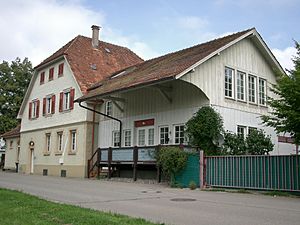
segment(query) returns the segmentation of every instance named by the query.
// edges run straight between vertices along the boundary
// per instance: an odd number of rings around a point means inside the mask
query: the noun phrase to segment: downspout
[[[93,112],[93,119],[92,132],[92,156],[94,152],[93,151],[94,151],[94,147],[95,135],[95,112]],[[94,111],[96,107],[96,104],[94,104],[93,109]]]
[[[90,108],[87,107],[81,104],[81,101],[77,101],[79,102],[79,106],[83,108],[98,114],[106,117],[116,121],[119,122],[120,126],[119,124],[119,148],[121,148],[122,132],[122,121],[116,118],[100,112],[94,109]]]

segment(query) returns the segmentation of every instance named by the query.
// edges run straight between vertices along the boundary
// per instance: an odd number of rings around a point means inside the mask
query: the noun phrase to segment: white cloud
[[[294,65],[291,59],[292,59],[292,57],[296,55],[297,51],[296,52],[296,48],[292,47],[288,47],[282,50],[278,49],[272,49],[272,51],[275,56],[283,68],[284,69],[289,69],[287,70],[293,69]]]
[[[191,29],[193,30],[198,29],[202,29],[208,25],[209,24],[207,20],[199,17],[191,16],[185,16],[187,17],[182,17],[178,19],[178,23],[181,28],[187,29]]]
[[[101,25],[103,29],[100,34],[100,39],[102,38],[109,42],[121,45],[122,44],[133,50],[137,50],[141,57],[146,58],[150,57],[156,54],[144,43],[137,38],[129,38],[124,35],[120,35],[106,25],[105,16],[104,12],[94,11],[84,6],[84,2],[79,0],[75,1],[70,1],[50,0],[46,1],[32,0],[28,1],[16,0],[0,1],[0,25],[1,29],[0,42],[0,63],[3,60],[10,61],[18,57],[22,58],[27,57],[32,61],[33,65],[36,65],[61,47],[73,38],[79,34],[87,36],[91,36],[91,25],[96,24]]]

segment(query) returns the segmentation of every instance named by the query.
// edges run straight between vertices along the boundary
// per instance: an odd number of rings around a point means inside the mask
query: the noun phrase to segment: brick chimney
[[[101,27],[96,25],[92,25],[92,44],[93,48],[97,48],[99,45],[99,31]]]

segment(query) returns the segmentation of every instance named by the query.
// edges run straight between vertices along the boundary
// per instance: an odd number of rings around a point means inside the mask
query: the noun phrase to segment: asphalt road
[[[212,225],[218,224],[227,225],[251,225],[255,224],[262,225],[300,225],[300,198],[275,197],[258,194],[247,194],[216,192],[209,192],[196,190],[192,191],[187,189],[173,189],[160,185],[151,185],[111,181],[47,177],[31,175],[21,175],[13,173],[0,172],[0,187],[23,191],[52,201],[61,202],[104,211],[110,211],[128,215],[135,217],[141,217],[154,222],[165,222],[166,224],[197,225],[207,224]]]

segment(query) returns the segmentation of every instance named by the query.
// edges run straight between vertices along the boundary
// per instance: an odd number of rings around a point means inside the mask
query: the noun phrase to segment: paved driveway
[[[196,191],[169,188],[159,185],[153,185],[137,184],[118,182],[51,177],[47,177],[31,175],[21,175],[13,173],[0,172],[0,187],[3,187],[23,191],[49,200],[67,203],[89,208],[106,211],[110,211],[137,217],[141,217],[156,222],[164,222],[168,224],[195,225],[207,224],[211,225],[218,224],[227,225],[255,224],[264,225],[268,224],[273,225],[285,225],[300,224],[300,198],[273,197],[253,194],[246,194],[215,192]],[[185,198],[192,201],[175,201],[179,198]]]

